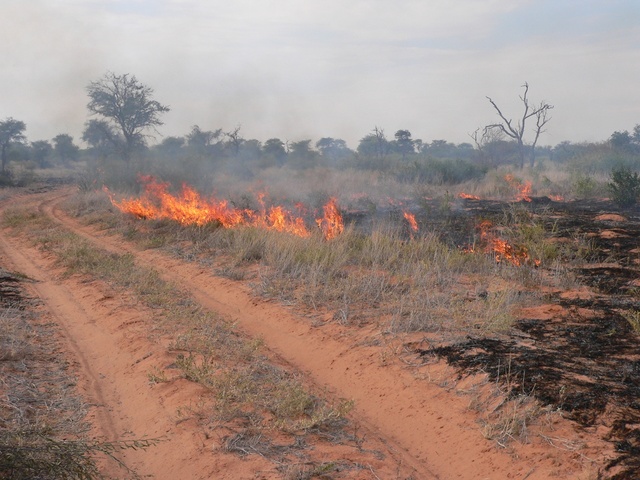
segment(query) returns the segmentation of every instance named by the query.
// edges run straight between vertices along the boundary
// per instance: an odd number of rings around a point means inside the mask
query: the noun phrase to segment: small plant
[[[594,196],[598,188],[597,182],[590,176],[582,174],[577,174],[575,178],[572,183],[572,187],[574,194],[577,198],[590,198]]]
[[[608,185],[613,201],[621,207],[628,207],[636,204],[638,199],[640,196],[640,176],[637,172],[633,172],[629,169],[625,167],[620,167],[612,170],[611,175],[611,180]]]
[[[166,375],[165,371],[159,369],[158,367],[154,367],[147,375],[149,382],[151,385],[155,384],[168,382],[168,379]]]

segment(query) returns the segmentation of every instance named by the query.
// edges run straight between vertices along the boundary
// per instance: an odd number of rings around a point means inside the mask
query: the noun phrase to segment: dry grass
[[[465,330],[504,331],[508,329],[523,298],[518,295],[520,291],[535,288],[550,279],[531,265],[516,266],[498,265],[490,255],[470,254],[445,243],[433,231],[410,239],[396,226],[386,223],[376,224],[369,233],[349,228],[338,238],[327,243],[319,234],[304,238],[248,227],[230,229],[193,227],[183,228],[172,222],[137,222],[117,214],[108,215],[94,193],[77,198],[67,208],[91,219],[100,218],[103,226],[111,225],[128,239],[136,241],[147,247],[165,247],[184,258],[211,264],[216,272],[233,279],[249,281],[258,294],[291,304],[296,303],[317,312],[332,311],[335,319],[345,325],[357,326],[374,321],[389,332]],[[533,215],[521,206],[515,205],[498,220],[499,232],[506,240],[527,250],[530,256],[551,268],[568,255],[558,244],[546,241],[551,234],[544,219]],[[483,283],[489,294],[480,301],[474,297],[475,284]],[[564,281],[567,271],[555,268],[551,281]]]

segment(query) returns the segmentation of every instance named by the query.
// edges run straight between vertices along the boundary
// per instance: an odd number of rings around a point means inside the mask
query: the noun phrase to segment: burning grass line
[[[515,299],[509,300],[509,308],[497,316],[486,315],[481,304],[458,307],[456,298],[450,298],[438,309],[443,315],[433,316],[431,306],[419,307],[425,300],[437,296],[448,298],[461,276],[515,276],[511,269],[497,268],[486,255],[469,255],[443,242],[432,232],[426,232],[408,241],[398,228],[380,224],[367,234],[347,228],[329,243],[320,236],[298,237],[249,226],[203,231],[195,227],[167,229],[154,227],[137,229],[130,237],[147,245],[151,241],[159,245],[181,245],[179,253],[203,260],[221,258],[228,262],[215,269],[230,272],[237,278],[243,278],[248,266],[259,264],[259,269],[252,272],[254,290],[260,295],[278,299],[288,304],[298,303],[316,310],[327,308],[335,310],[342,324],[361,324],[371,317],[385,318],[399,311],[400,302],[411,310],[401,309],[410,321],[405,327],[399,316],[393,323],[393,331],[439,330],[486,322],[482,329],[503,331],[509,327],[511,306],[518,304]],[[81,201],[75,201],[75,210],[82,210]],[[429,313],[424,322],[419,320],[425,313]],[[185,238],[192,244],[185,245]],[[450,312],[456,312],[453,319]]]

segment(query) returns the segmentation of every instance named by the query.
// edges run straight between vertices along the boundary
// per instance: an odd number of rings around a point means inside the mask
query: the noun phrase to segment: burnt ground
[[[415,351],[426,360],[435,357],[443,358],[458,369],[460,376],[483,372],[496,382],[508,382],[512,395],[529,394],[542,403],[560,411],[583,428],[605,425],[607,429],[606,440],[613,443],[617,456],[606,465],[603,478],[619,479],[640,479],[640,338],[623,315],[640,312],[640,208],[622,211],[608,201],[553,202],[543,197],[523,206],[534,214],[540,214],[550,236],[568,243],[584,237],[591,243],[586,259],[578,266],[569,266],[579,283],[588,286],[594,293],[586,298],[563,296],[561,292],[549,294],[546,300],[550,303],[562,306],[562,313],[549,320],[522,318],[517,320],[512,335],[491,338],[470,335],[456,344]],[[470,235],[469,225],[481,218],[504,216],[511,206],[505,202],[465,200],[457,219],[449,220],[452,228],[448,229],[450,239],[459,242]],[[599,216],[606,213],[623,215],[626,221],[616,221]]]

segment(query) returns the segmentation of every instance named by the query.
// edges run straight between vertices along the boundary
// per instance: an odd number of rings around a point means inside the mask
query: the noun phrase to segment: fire
[[[549,198],[554,201],[558,202],[562,202],[565,200],[563,196],[559,195],[549,195]]]
[[[343,218],[338,208],[336,199],[332,197],[323,208],[324,215],[323,218],[316,219],[316,223],[324,235],[325,239],[330,240],[341,234],[344,230]]]
[[[486,220],[479,224],[477,228],[480,230],[480,240],[482,245],[484,245],[484,252],[493,254],[497,263],[507,262],[516,266],[520,266],[527,263],[532,264],[537,267],[541,262],[537,259],[533,259],[529,256],[527,248],[523,246],[516,247],[494,234],[493,229],[493,225],[490,221]],[[475,250],[470,248],[464,251],[471,253]]]
[[[528,202],[532,201],[530,197],[532,185],[530,181],[528,181],[523,184],[512,175],[507,173],[504,178],[508,184],[518,192],[516,196],[516,200],[519,201],[523,200]]]
[[[414,215],[411,213],[407,211],[403,211],[403,215],[409,224],[410,227],[413,232],[418,232],[419,228],[416,220]]]
[[[243,212],[228,205],[226,200],[219,201],[214,199],[208,200],[204,199],[192,188],[183,183],[181,193],[177,196],[169,193],[169,183],[159,182],[152,176],[139,176],[139,181],[144,184],[145,191],[141,198],[125,199],[118,201],[110,194],[111,203],[124,213],[128,213],[142,219],[170,219],[178,222],[183,225],[196,225],[200,226],[212,222],[217,222],[226,228],[237,225],[243,222]]]
[[[144,186],[144,192],[141,197],[117,200],[105,186],[104,190],[108,194],[113,205],[123,212],[141,219],[169,219],[184,225],[195,225],[199,226],[215,222],[226,228],[230,228],[241,225],[251,226],[288,233],[302,237],[310,237],[311,233],[302,217],[279,205],[266,208],[265,201],[265,194],[258,194],[258,202],[261,207],[259,211],[235,208],[226,201],[213,198],[206,199],[190,186],[183,184],[181,191],[175,195],[169,192],[170,184],[157,181],[154,177],[140,175],[139,180]],[[331,239],[342,233],[344,226],[336,201],[333,197],[324,208],[324,217],[316,220],[326,239]],[[295,207],[300,211],[306,211],[305,207],[300,204]]]
[[[480,197],[462,192],[458,194],[458,197],[464,199],[476,200],[480,200]]]
[[[266,208],[264,199],[266,195],[263,193],[258,194],[258,201],[261,206],[261,210],[258,214],[250,211],[244,211],[251,221],[245,222],[260,227],[293,234],[302,237],[307,237],[311,235],[305,224],[304,219],[293,214],[293,213],[281,206],[273,206],[268,209]],[[302,209],[298,205],[297,209]]]

